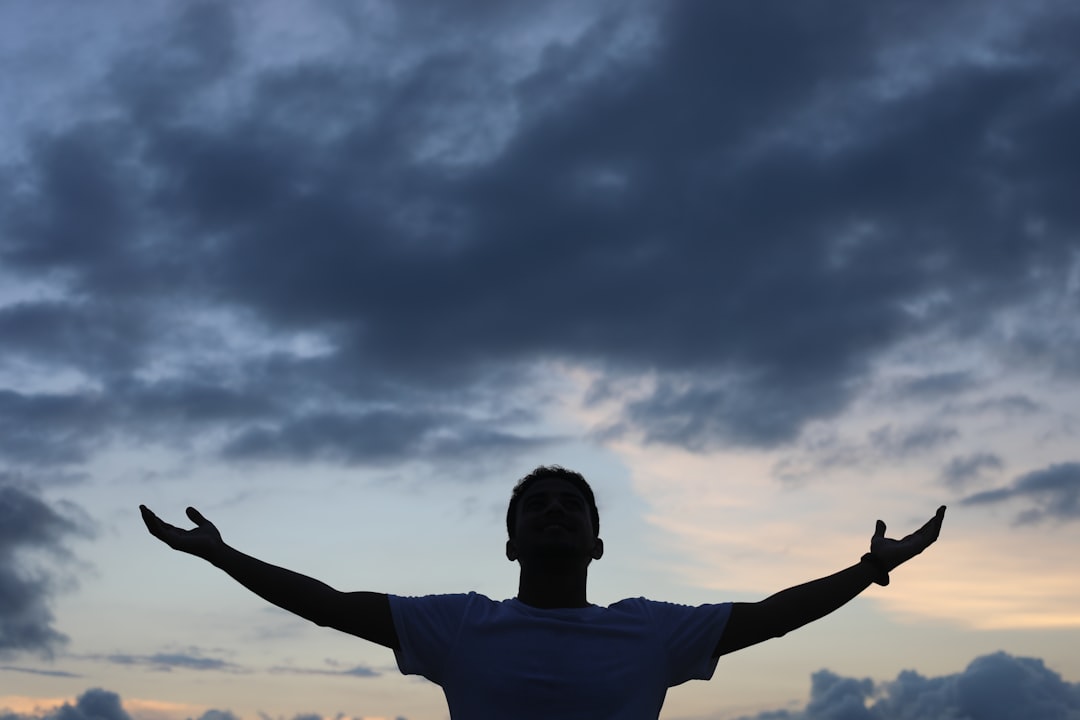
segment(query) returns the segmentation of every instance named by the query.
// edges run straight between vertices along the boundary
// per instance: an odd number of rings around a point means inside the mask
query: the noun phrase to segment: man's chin
[[[535,556],[550,561],[571,562],[583,560],[587,561],[588,557],[586,553],[579,547],[570,542],[562,543],[556,543],[552,542],[538,547]]]

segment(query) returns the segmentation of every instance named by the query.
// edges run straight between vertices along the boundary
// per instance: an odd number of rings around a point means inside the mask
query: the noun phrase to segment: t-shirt
[[[636,598],[623,600],[606,607],[538,609],[514,599],[495,601],[476,593],[414,597],[390,596],[391,610],[400,645],[395,654],[401,673],[421,675],[441,686],[454,720],[552,720],[657,720],[668,687],[693,679],[710,679],[718,661],[712,656],[731,611],[731,603],[688,606]]]

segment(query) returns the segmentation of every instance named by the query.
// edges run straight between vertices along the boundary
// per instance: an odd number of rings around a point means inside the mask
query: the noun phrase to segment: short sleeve
[[[714,652],[728,621],[732,607],[731,603],[711,604],[695,606],[649,601],[650,614],[661,635],[661,641],[667,651],[668,659],[668,672],[667,683],[669,687],[694,679],[707,680],[711,678],[718,662]]]
[[[394,651],[399,670],[404,674],[420,675],[438,684],[442,684],[446,666],[471,598],[472,594],[451,594],[415,597],[389,596],[392,617],[399,642],[399,648]]]

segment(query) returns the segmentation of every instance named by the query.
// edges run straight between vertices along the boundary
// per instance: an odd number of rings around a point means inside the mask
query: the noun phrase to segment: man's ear
[[[603,540],[599,538],[595,538],[594,545],[592,551],[591,557],[595,560],[599,560],[602,556],[604,551],[604,547]]]
[[[507,540],[506,545],[506,556],[508,560],[512,561],[516,561],[518,558],[518,554],[515,546],[512,540]]]

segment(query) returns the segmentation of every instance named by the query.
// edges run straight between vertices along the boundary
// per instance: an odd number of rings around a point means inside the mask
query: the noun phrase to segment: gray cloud
[[[68,639],[55,625],[50,606],[51,597],[59,590],[60,568],[70,556],[66,543],[70,538],[89,535],[89,523],[74,505],[66,504],[50,505],[29,490],[4,482],[0,475],[0,658],[21,653],[33,653],[48,657]],[[31,562],[27,555],[43,552],[61,564],[51,566]]]
[[[947,404],[945,409],[951,413],[982,415],[993,413],[1007,418],[1032,416],[1044,409],[1038,402],[1025,395],[1015,394],[997,397],[992,397],[971,402],[951,402]]]
[[[906,428],[895,428],[891,425],[878,428],[870,434],[870,442],[878,451],[890,456],[905,457],[930,451],[946,445],[959,437],[960,433],[956,428],[934,424],[925,424],[914,427]]]
[[[243,667],[196,648],[191,648],[184,651],[166,651],[143,655],[116,653],[110,655],[90,656],[93,660],[118,665],[146,668],[156,672],[170,672],[175,670],[212,671],[235,673],[243,673],[252,672],[251,668]],[[363,665],[347,666],[328,660],[326,668],[311,668],[280,666],[269,667],[268,672],[284,674],[340,676],[368,678],[381,676],[381,672]]]
[[[912,378],[896,383],[894,390],[896,396],[902,398],[931,400],[947,398],[970,390],[978,386],[978,381],[973,373],[964,371],[952,371]]]
[[[362,665],[343,668],[334,666],[328,669],[310,668],[299,668],[278,666],[271,668],[270,672],[286,674],[307,675],[344,676],[352,677],[367,678],[379,677],[383,674],[376,670]]]
[[[114,664],[147,667],[156,671],[168,672],[177,669],[203,671],[221,671],[236,672],[240,671],[240,667],[219,658],[206,657],[198,651],[186,653],[176,652],[163,652],[146,655],[114,654],[102,657],[101,660]]]
[[[0,390],[0,457],[17,465],[65,464],[86,460],[91,449],[107,437],[113,407],[96,392],[20,392],[12,390]]]
[[[98,688],[93,688],[87,690],[78,697],[74,704],[65,703],[58,708],[43,715],[22,715],[14,713],[0,715],[3,720],[133,720],[124,708],[119,695],[113,692]]]
[[[1021,361],[1037,364],[1078,339],[1031,324],[1023,337],[1000,337],[996,313],[1022,313],[1066,287],[1080,219],[1071,198],[1080,176],[1074,127],[1080,124],[1080,96],[1071,80],[1080,51],[1068,40],[1080,20],[1065,2],[1017,17],[992,47],[1003,56],[918,54],[925,65],[898,79],[891,59],[916,40],[965,23],[960,6],[884,14],[850,0],[824,14],[791,4],[766,10],[739,4],[646,5],[616,14],[599,7],[575,38],[552,41],[532,67],[493,73],[515,51],[485,40],[512,33],[523,19],[483,4],[454,5],[455,31],[428,45],[437,11],[406,11],[393,34],[397,54],[378,63],[357,55],[319,55],[276,66],[252,66],[245,52],[244,18],[225,5],[198,3],[118,55],[97,100],[109,111],[39,130],[27,140],[19,163],[0,171],[0,184],[17,189],[0,224],[0,261],[20,277],[56,287],[57,298],[21,300],[0,308],[7,355],[0,368],[17,376],[23,364],[77,374],[85,384],[64,393],[6,389],[0,396],[0,458],[14,465],[78,464],[103,443],[131,438],[222,437],[222,456],[369,463],[525,450],[549,439],[531,436],[547,401],[530,370],[545,360],[580,362],[614,378],[656,377],[656,391],[623,406],[620,426],[656,442],[700,449],[729,444],[770,448],[794,441],[810,421],[834,417],[848,408],[877,361],[901,342],[928,334],[1025,342]],[[924,398],[972,388],[972,378],[959,371],[912,380],[905,391]],[[288,350],[299,334],[318,339],[318,353]],[[213,314],[230,319],[212,330],[197,320]],[[916,449],[911,437],[888,442],[900,452]],[[386,421],[401,437],[374,430],[374,420]]]
[[[229,442],[224,449],[225,456],[237,459],[324,459],[349,463],[391,461],[410,456],[434,458],[449,456],[459,457],[482,445],[487,453],[497,453],[539,446],[551,442],[550,438],[524,437],[502,432],[464,418],[448,418],[437,413],[430,414],[394,411],[375,411],[356,415],[322,413],[294,418],[288,423],[273,428],[250,428]]]
[[[22,667],[7,665],[0,665],[0,671],[14,672],[55,677],[75,678],[83,676],[78,674],[66,671],[56,670],[49,670],[37,668]]]
[[[986,473],[1000,471],[1004,466],[1002,459],[995,453],[981,452],[963,456],[952,457],[943,470],[942,476],[945,483],[951,487],[959,489],[981,480]]]
[[[1017,477],[1010,485],[980,492],[965,497],[961,503],[971,506],[999,504],[1017,500],[1026,501],[1035,505],[1020,512],[1015,519],[1018,524],[1038,524],[1049,520],[1072,521],[1080,519],[1080,463],[1068,462],[1052,465]]]
[[[812,676],[810,700],[802,711],[779,710],[766,712],[740,720],[954,720],[958,718],[978,718],[982,720],[1010,720],[1016,718],[1038,718],[1042,720],[1070,720],[1080,714],[1080,685],[1065,682],[1039,659],[1013,656],[1003,652],[977,657],[961,673],[936,677],[925,677],[914,671],[904,671],[893,681],[877,684],[868,679],[845,678],[826,670],[819,671]]]

